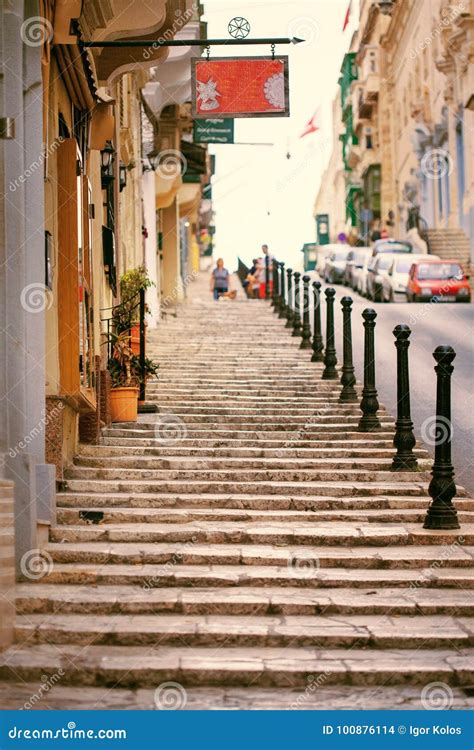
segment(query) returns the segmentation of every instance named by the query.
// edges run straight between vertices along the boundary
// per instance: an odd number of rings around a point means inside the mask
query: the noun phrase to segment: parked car
[[[371,249],[370,252],[364,255],[361,268],[357,268],[356,281],[356,289],[363,297],[367,297],[367,289],[368,269],[372,259]]]
[[[387,273],[383,275],[382,282],[382,298],[384,302],[393,302],[398,296],[406,299],[406,294],[410,270],[414,262],[419,261],[426,260],[427,256],[422,254],[396,254],[392,256],[392,261]],[[438,256],[430,255],[428,259],[438,259]]]
[[[400,240],[388,238],[389,239],[382,239],[375,241],[372,250],[372,255],[375,256],[381,253],[413,253],[413,247],[412,243],[406,240]]]
[[[351,249],[349,245],[338,243],[331,243],[333,244],[321,245],[317,247],[317,256],[316,269],[321,278],[324,278],[325,269],[327,261],[329,255],[338,250],[347,248],[349,250]]]
[[[370,258],[372,253],[372,248],[368,247],[355,247],[352,252],[354,257],[350,259],[350,254],[346,264],[346,276],[348,283],[354,290],[358,289],[358,281],[364,265],[365,258]]]
[[[368,266],[367,273],[367,297],[375,301],[382,301],[383,280],[387,273],[393,261],[391,254],[382,252],[378,255],[372,257]]]
[[[456,260],[434,259],[425,259],[416,261],[411,267],[407,289],[407,301],[411,302],[436,300],[437,301],[469,302],[471,297],[469,278],[464,272],[463,268]]]
[[[343,282],[347,258],[351,250],[350,246],[346,246],[340,245],[337,250],[333,251],[327,258],[324,273],[324,280],[328,283],[334,284]]]

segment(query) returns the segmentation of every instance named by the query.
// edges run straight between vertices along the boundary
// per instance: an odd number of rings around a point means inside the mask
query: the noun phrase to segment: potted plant
[[[147,289],[155,285],[148,276],[148,272],[144,264],[136,268],[128,271],[121,275],[120,280],[121,301],[120,310],[121,327],[127,327],[130,331],[130,345],[134,354],[139,354],[140,348],[139,309],[139,295],[140,289]]]
[[[134,355],[130,345],[130,335],[128,331],[111,334],[112,344],[112,354],[108,363],[108,368],[111,375],[112,385],[110,397],[110,405],[112,422],[132,422],[137,421],[138,400],[137,402],[139,381],[133,363]]]
[[[143,373],[140,364],[139,356],[134,355],[132,366],[137,373],[138,381],[141,386],[142,381],[146,384],[151,378],[158,376],[159,365],[151,359],[145,356],[144,365]],[[144,401],[139,399],[138,404],[139,406],[143,405]]]

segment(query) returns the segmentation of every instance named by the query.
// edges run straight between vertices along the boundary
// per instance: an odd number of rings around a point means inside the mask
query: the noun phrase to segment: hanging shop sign
[[[239,117],[254,117],[289,116],[289,97],[288,56],[277,57],[203,58],[192,58],[192,114],[195,119],[207,119],[214,116]]]
[[[194,121],[194,143],[201,143],[234,144],[234,122],[233,118],[219,118],[211,119],[207,118]]]

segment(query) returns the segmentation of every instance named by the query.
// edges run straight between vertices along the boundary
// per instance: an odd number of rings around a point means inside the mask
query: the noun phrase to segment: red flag
[[[349,23],[351,13],[352,5],[352,0],[350,0],[347,9],[344,21],[343,28],[343,32],[345,31]]]
[[[305,127],[304,131],[301,133],[300,138],[317,131],[320,129],[319,121],[320,119],[319,114],[320,116],[320,108],[318,108],[310,119]]]

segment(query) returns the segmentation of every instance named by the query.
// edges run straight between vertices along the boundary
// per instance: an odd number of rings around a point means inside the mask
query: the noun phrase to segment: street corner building
[[[209,226],[213,214],[210,196],[211,161],[206,146],[192,143],[190,58],[200,52],[200,46],[163,47],[159,45],[84,49],[83,41],[142,39],[201,39],[205,33],[200,4],[189,0],[157,0],[153,3],[54,1],[27,3],[15,0],[0,7],[2,73],[0,77],[1,100],[0,175],[2,186],[0,205],[0,456],[0,505],[6,532],[1,537],[1,647],[12,641],[14,603],[11,594],[14,578],[31,572],[38,563],[37,556],[55,520],[55,497],[80,443],[96,442],[101,428],[110,423],[111,376],[108,367],[111,323],[136,280],[146,279],[146,328],[149,333],[186,295],[186,290],[200,268],[200,256],[211,253]]]
[[[474,257],[474,54],[474,3],[470,0],[451,2],[444,0],[400,0],[388,2],[361,0],[358,27],[342,60],[338,93],[332,106],[333,148],[314,206],[314,216],[329,219],[330,242],[335,242],[340,233],[360,238],[369,245],[371,231],[387,230],[390,236],[410,239],[418,252],[430,252],[442,258],[458,259],[468,271]]]

